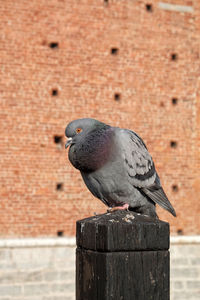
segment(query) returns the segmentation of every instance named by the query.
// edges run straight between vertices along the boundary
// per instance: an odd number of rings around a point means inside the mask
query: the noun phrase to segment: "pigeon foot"
[[[118,210],[127,210],[128,212],[129,204],[125,204],[122,206],[118,206],[110,208],[109,207],[107,211],[109,212],[112,212]]]

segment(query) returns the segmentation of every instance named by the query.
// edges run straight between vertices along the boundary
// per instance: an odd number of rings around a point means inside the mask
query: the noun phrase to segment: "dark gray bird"
[[[86,185],[93,195],[98,198],[112,210],[119,209],[127,209],[156,218],[155,203],[159,205],[170,212],[173,216],[177,216],[161,185],[159,177],[155,169],[154,163],[142,139],[133,131],[116,127],[112,127],[94,119],[86,118],[71,121],[66,128],[65,133],[68,138],[65,148],[69,147],[69,159],[73,166],[79,170]]]

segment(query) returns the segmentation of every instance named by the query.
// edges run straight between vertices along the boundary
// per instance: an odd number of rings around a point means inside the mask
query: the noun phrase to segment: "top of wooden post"
[[[77,221],[77,246],[86,249],[108,252],[113,251],[150,250],[165,250],[169,249],[169,225],[168,223],[129,211],[115,211],[115,212],[98,215]]]

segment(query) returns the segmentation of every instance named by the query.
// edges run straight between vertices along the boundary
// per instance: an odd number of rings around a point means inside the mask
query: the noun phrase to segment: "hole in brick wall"
[[[175,141],[171,141],[170,144],[171,148],[176,148],[177,146],[177,142]]]
[[[121,95],[119,93],[115,93],[114,96],[115,101],[119,101],[121,99]]]
[[[58,90],[56,89],[52,89],[51,93],[53,97],[54,96],[57,96],[58,94]]]
[[[148,4],[150,3],[146,4],[146,9],[148,12],[152,12],[153,10],[152,4]]]
[[[104,0],[105,3],[108,3],[110,1],[108,0]]]
[[[171,56],[171,60],[176,61],[178,59],[178,55],[176,53],[172,53]]]
[[[163,101],[160,102],[160,107],[164,107],[165,106]]]
[[[172,98],[172,104],[175,105],[178,103],[178,99],[176,98]]]
[[[119,50],[117,49],[119,48],[111,48],[111,54],[113,55],[117,55]]]
[[[64,231],[57,231],[57,236],[60,237],[64,236]]]
[[[63,190],[63,183],[57,183],[56,186],[56,190],[61,191]]]
[[[62,136],[55,135],[54,138],[54,142],[57,144],[62,144]]]
[[[178,192],[178,186],[175,184],[173,184],[172,187],[172,189],[174,192]]]
[[[54,49],[59,47],[59,46],[58,42],[51,42],[49,45],[50,48]]]
[[[183,235],[183,230],[182,229],[178,229],[177,232],[178,235]]]

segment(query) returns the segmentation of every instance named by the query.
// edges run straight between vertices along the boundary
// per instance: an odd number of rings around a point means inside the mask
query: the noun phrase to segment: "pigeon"
[[[160,179],[156,171],[154,163],[149,153],[145,144],[138,134],[130,130],[111,126],[97,120],[90,118],[83,118],[72,121],[68,124],[65,130],[65,134],[68,139],[64,148],[69,148],[68,156],[71,163],[75,168],[79,170],[87,187],[93,195],[101,200],[108,207],[110,211],[121,210],[130,210],[140,214],[146,215],[152,218],[158,218],[156,211],[155,205],[158,204],[176,217],[176,213],[165,193],[161,185]]]

